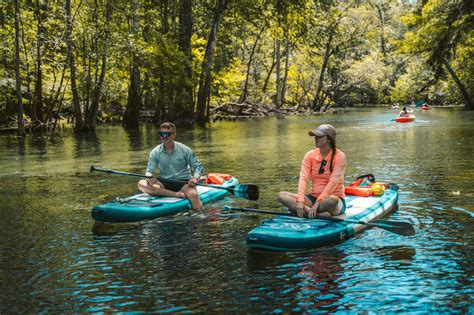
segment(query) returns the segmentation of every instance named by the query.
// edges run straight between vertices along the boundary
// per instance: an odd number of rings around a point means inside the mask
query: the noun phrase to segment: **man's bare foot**
[[[175,193],[175,197],[178,198],[182,199],[186,198],[186,195],[181,191],[179,191]]]

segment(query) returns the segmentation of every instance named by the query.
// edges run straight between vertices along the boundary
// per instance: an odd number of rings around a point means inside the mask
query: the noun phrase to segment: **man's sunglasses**
[[[324,173],[324,169],[327,164],[327,161],[323,159],[321,162],[321,165],[319,170],[319,174],[323,174]]]
[[[175,132],[165,131],[167,132],[160,131],[159,133],[160,137],[169,137]]]

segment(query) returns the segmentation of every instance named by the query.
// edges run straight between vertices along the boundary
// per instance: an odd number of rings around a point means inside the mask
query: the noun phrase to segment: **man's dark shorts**
[[[176,181],[169,179],[158,178],[159,181],[163,184],[165,189],[172,191],[177,192],[181,190],[183,186],[187,184],[189,180],[190,179],[180,179],[177,181]]]

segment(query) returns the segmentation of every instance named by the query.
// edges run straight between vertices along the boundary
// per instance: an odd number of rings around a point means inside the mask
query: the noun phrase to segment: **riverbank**
[[[342,113],[355,108],[347,107],[336,107],[326,108],[321,111],[312,111],[309,107],[301,106],[291,106],[278,108],[270,105],[250,103],[241,103],[230,102],[223,104],[216,107],[211,110],[211,121],[215,121],[228,120],[233,121],[239,119],[255,118],[279,116],[298,116],[319,115],[329,113]]]
[[[228,102],[211,109],[210,114],[210,122],[223,121],[232,121],[266,117],[283,116],[305,116],[331,114],[340,114],[364,108],[369,108],[384,107],[388,109],[393,109],[390,104],[356,104],[352,106],[336,107],[330,107],[320,111],[312,111],[309,107],[301,106],[290,106],[277,108],[271,105],[254,103],[244,103]],[[61,115],[57,121],[49,127],[44,125],[40,126],[35,126],[29,121],[25,121],[25,130],[29,133],[39,130],[48,130],[66,128],[73,128],[73,117],[68,115]],[[98,124],[107,125],[114,125],[121,124],[121,119],[125,110],[121,110],[107,115],[105,119],[99,115],[98,120]],[[155,111],[148,109],[142,109],[140,112],[140,121],[143,123],[154,123]],[[16,121],[13,117],[8,124],[0,124],[0,133],[17,133],[17,128]],[[447,105],[430,105],[431,108],[456,109],[463,109],[464,105],[451,104]],[[192,123],[192,120],[177,121],[180,122]]]

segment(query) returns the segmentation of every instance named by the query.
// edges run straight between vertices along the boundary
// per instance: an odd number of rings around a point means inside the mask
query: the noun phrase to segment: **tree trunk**
[[[456,74],[450,65],[447,59],[442,57],[442,61],[444,65],[457,85],[464,99],[466,109],[472,110],[474,109],[474,105],[472,100],[466,88]]]
[[[166,114],[166,107],[168,103],[167,95],[165,85],[165,80],[164,75],[162,70],[158,74],[158,89],[155,113],[153,119],[156,123],[161,121],[165,118]],[[163,65],[161,60],[162,59],[158,60],[158,69],[162,69]],[[166,119],[169,120],[171,119]]]
[[[167,34],[169,31],[168,11],[168,0],[162,0],[161,3],[162,21],[163,34]]]
[[[171,31],[174,35],[176,32],[176,10],[177,12],[176,6],[176,2],[180,0],[173,0],[173,3],[171,11],[171,19],[172,23],[171,27]]]
[[[275,104],[276,108],[280,108],[281,104],[281,79],[280,70],[281,66],[280,64],[281,60],[280,51],[280,41],[278,38],[276,41],[275,53],[276,69],[276,87]]]
[[[128,94],[128,101],[126,110],[123,119],[122,123],[124,127],[135,129],[139,127],[139,111],[141,106],[140,95],[140,83],[139,60],[138,54],[135,50],[133,53],[130,77],[130,84]],[[133,37],[137,37],[139,33],[139,28],[138,13],[139,7],[138,0],[132,0],[132,31]]]
[[[20,135],[25,135],[25,130],[23,116],[23,112],[24,112],[23,108],[21,87],[20,64],[20,57],[19,36],[20,32],[19,27],[19,19],[20,13],[19,4],[19,0],[15,0],[15,64],[16,86],[16,92],[18,105],[17,105],[18,133]]]
[[[217,0],[216,5],[214,19],[208,39],[201,72],[197,101],[197,107],[196,118],[200,123],[205,122],[209,119],[206,114],[207,110],[206,111],[207,100],[210,94],[211,78],[211,73],[214,55],[215,44],[216,44],[218,28],[223,16],[224,11],[228,3],[228,0]]]
[[[105,79],[108,48],[109,30],[109,25],[112,11],[112,7],[111,0],[108,0],[106,6],[105,28],[104,35],[103,44],[102,61],[99,79],[96,81],[94,90],[93,95],[91,106],[87,114],[87,118],[84,127],[86,131],[95,129],[97,122],[98,113],[100,98],[101,91],[104,80]]]
[[[264,84],[262,90],[263,93],[266,93],[268,84],[270,79],[270,77],[276,65],[276,61],[275,63],[274,59],[271,67],[264,82]]]
[[[87,44],[88,34],[83,32],[82,50],[83,70],[82,77],[86,77],[82,81],[82,96],[84,112],[84,130],[88,130],[88,124],[91,100],[90,102],[91,89],[92,85],[93,87],[91,69],[92,57],[93,55],[96,61],[99,57],[99,49],[97,44],[98,40],[94,40],[94,39],[91,33],[91,42],[89,48]],[[94,0],[94,8],[92,14],[92,22],[95,26],[95,36],[97,39],[99,30],[98,21],[98,0]]]
[[[316,109],[318,112],[320,109],[322,104],[321,101],[321,92],[323,88],[324,80],[325,73],[328,65],[329,59],[332,53],[332,51],[331,47],[334,34],[334,30],[331,30],[328,40],[326,44],[326,48],[322,66],[321,67],[320,75],[319,77],[317,90],[314,98],[311,110],[313,111]]]
[[[247,63],[247,68],[245,81],[243,91],[239,101],[239,103],[242,103],[246,101],[248,92],[248,83],[250,74],[250,70],[253,59],[257,45],[262,34],[265,29],[265,24],[261,29],[256,38],[251,51],[248,62]]]
[[[61,78],[58,87],[56,91],[52,88],[51,92],[50,93],[50,103],[47,109],[46,115],[45,118],[46,121],[51,121],[51,119],[53,115],[55,105],[58,104],[59,99],[61,92],[63,89],[63,85],[66,72],[67,68],[67,62],[68,64],[67,58],[67,56],[61,72]]]
[[[286,45],[285,52],[285,69],[284,74],[281,91],[281,100],[282,104],[286,103],[286,90],[288,78],[289,66],[289,53],[290,47],[288,38],[286,38],[286,40],[285,47]]]
[[[184,53],[185,59],[183,60],[184,64],[184,71],[181,76],[179,86],[177,86],[177,95],[174,106],[176,118],[187,118],[192,119],[194,114],[194,108],[192,79],[192,55],[191,48],[192,26],[192,0],[181,0],[179,7],[179,19],[178,42],[180,51]]]
[[[23,27],[21,29],[21,39],[23,50],[23,65],[27,74],[25,78],[26,96],[26,97],[29,101],[29,106],[24,107],[25,113],[25,114],[31,116],[29,117],[34,117],[34,110],[32,104],[33,94],[31,88],[30,64],[29,57],[29,52],[28,54],[29,49],[26,44],[25,33],[25,31]],[[22,24],[21,19],[21,14],[19,17],[18,16],[20,25]],[[22,96],[25,98],[25,95]]]
[[[74,113],[75,124],[74,127],[75,130],[81,130],[83,127],[82,111],[81,111],[79,95],[77,87],[76,76],[76,71],[75,56],[74,52],[75,48],[71,36],[72,35],[73,23],[71,13],[71,0],[66,0],[65,8],[67,20],[66,36],[66,40],[68,49],[68,60],[70,72],[71,87],[72,93],[72,98]]]
[[[385,27],[385,18],[384,5],[383,0],[379,0],[380,3],[376,3],[375,6],[376,6],[379,17],[381,24],[381,39],[380,37],[381,43],[381,50],[383,54],[384,58],[386,58],[387,54],[387,50],[385,40],[385,33],[384,35]]]
[[[37,25],[36,48],[36,74],[35,83],[34,110],[34,116],[35,120],[41,124],[44,123],[43,110],[43,99],[42,88],[43,90],[42,81],[42,52],[41,48],[42,44],[42,38],[45,31],[42,22],[42,5],[38,0],[36,2]]]

